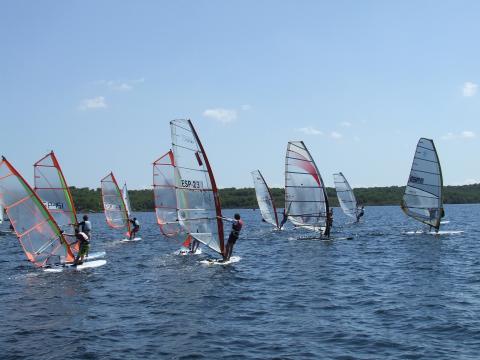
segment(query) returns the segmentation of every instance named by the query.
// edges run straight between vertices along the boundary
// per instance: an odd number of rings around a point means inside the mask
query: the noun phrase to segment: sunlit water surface
[[[334,237],[354,236],[352,240],[317,241],[297,239],[308,234],[298,230],[274,231],[260,220],[259,211],[239,210],[245,221],[244,230],[234,252],[242,260],[227,266],[206,266],[199,263],[202,258],[216,256],[205,251],[200,256],[177,256],[178,242],[160,236],[153,213],[138,213],[143,241],[121,244],[122,234],[107,228],[103,214],[91,214],[94,227],[93,251],[106,251],[107,264],[99,268],[58,273],[44,273],[27,262],[16,239],[11,236],[1,236],[0,271],[0,346],[2,359],[34,358],[39,359],[209,359],[229,356],[233,359],[275,358],[290,359],[380,359],[478,359],[480,355],[480,252],[479,248],[480,205],[446,205],[448,223],[442,228],[465,231],[459,235],[407,235],[403,232],[420,229],[419,225],[403,215],[398,207],[368,207],[362,224],[345,224],[348,220],[336,209]],[[226,210],[224,215],[233,216],[233,211]]]

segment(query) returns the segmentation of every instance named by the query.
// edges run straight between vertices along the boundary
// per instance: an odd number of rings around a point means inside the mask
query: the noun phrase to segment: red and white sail
[[[180,224],[187,233],[216,252],[223,254],[224,250],[224,234],[220,202],[217,188],[211,167],[204,149],[191,121],[182,119],[171,121],[172,148],[175,161],[175,182],[177,205],[177,217]]]
[[[29,261],[33,262],[37,266],[41,266],[73,262],[74,255],[55,220],[51,213],[45,208],[42,201],[31,187],[10,163],[3,156],[0,165],[0,203],[5,209],[16,234]]]
[[[296,226],[303,227],[311,230],[324,231],[327,225],[327,214],[329,210],[329,204],[328,199],[323,181],[316,165],[313,159],[303,141],[292,141],[288,143],[285,164],[285,211],[290,221]]]
[[[127,209],[124,200],[123,193],[120,189],[116,180],[112,172],[101,180],[101,185],[103,205],[107,223],[110,227],[123,230],[130,234],[130,224]]]

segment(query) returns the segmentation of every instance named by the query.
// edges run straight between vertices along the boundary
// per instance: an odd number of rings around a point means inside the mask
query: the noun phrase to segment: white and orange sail
[[[174,157],[175,185],[177,205],[177,219],[186,233],[220,254],[224,254],[224,233],[220,201],[216,184],[210,164],[202,144],[191,121],[183,119],[171,121],[172,148]]]
[[[191,240],[191,236],[185,233],[177,219],[177,203],[175,181],[175,164],[173,151],[171,150],[159,158],[153,164],[153,179],[154,197],[155,211],[158,224],[163,235],[170,238],[178,238],[182,239],[184,247],[188,248]]]
[[[101,186],[103,205],[107,223],[112,228],[126,231],[127,236],[129,236],[131,231],[128,210],[125,203],[123,191],[119,187],[117,182],[112,172],[101,180]]]
[[[47,210],[42,201],[31,187],[11,164],[3,156],[0,165],[0,203],[5,209],[13,227],[15,232],[26,255],[27,259],[39,267],[50,265],[70,263],[74,261],[74,254],[70,248],[59,227],[51,213]]]
[[[36,193],[42,201],[44,205],[51,214],[61,229],[69,233],[73,233],[76,226],[78,225],[76,212],[73,199],[62,171],[54,152],[52,151],[34,164],[34,189]]]

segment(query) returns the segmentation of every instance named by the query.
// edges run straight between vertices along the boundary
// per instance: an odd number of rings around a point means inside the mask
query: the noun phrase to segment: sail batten
[[[74,255],[53,216],[47,209],[40,198],[25,180],[11,164],[3,157],[0,163],[0,205],[4,207],[16,234],[28,260],[40,267],[42,266],[72,262],[74,259]]]
[[[259,170],[256,170],[251,172],[255,188],[256,196],[260,211],[264,220],[279,229],[279,224],[278,217],[275,205],[270,189],[267,184],[263,176]]]
[[[328,198],[322,178],[314,161],[303,141],[292,141],[288,143],[285,159],[285,214],[292,223],[296,226],[302,227],[313,230],[324,231],[327,225],[327,214],[329,210]]]
[[[119,187],[117,182],[112,172],[101,180],[102,199],[107,223],[112,228],[125,230],[130,235],[130,224],[128,212],[124,197],[123,191]]]
[[[418,221],[435,228],[438,232],[440,226],[441,219],[444,215],[442,194],[443,188],[443,180],[441,167],[436,149],[432,139],[421,138],[417,145],[410,173],[401,206],[406,215],[411,217]]]
[[[338,172],[340,173],[334,174],[334,181],[338,200],[341,207],[345,215],[355,219],[357,218],[358,209],[357,206],[357,202],[352,189],[349,184],[342,172]]]
[[[224,238],[221,208],[218,192],[212,170],[202,144],[191,121],[182,119],[171,121],[172,150],[175,161],[174,174],[177,205],[177,218],[184,231],[216,252],[223,254],[224,250]]]

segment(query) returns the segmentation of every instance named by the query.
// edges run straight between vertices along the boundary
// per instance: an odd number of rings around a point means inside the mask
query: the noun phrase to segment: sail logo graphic
[[[410,182],[418,184],[423,184],[424,182],[424,178],[419,177],[411,175],[409,180]]]
[[[181,182],[181,186],[182,188],[197,189],[202,189],[203,187],[203,183],[202,181],[194,180],[186,180],[182,179]]]
[[[119,210],[121,210],[121,206],[119,205],[114,204],[110,204],[106,203],[105,205],[105,209],[108,210],[114,211]]]
[[[48,209],[46,210],[62,210],[65,208],[65,204],[61,202],[53,202],[43,201],[44,206]]]
[[[190,144],[194,144],[194,140],[191,138],[185,135],[183,135],[182,138],[184,141],[190,143]]]

